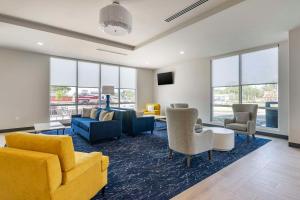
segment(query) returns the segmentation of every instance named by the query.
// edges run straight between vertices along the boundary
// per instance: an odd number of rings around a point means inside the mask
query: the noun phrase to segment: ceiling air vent
[[[207,2],[209,0],[200,0],[196,2],[180,11],[176,13],[163,21],[167,22],[170,22],[183,15],[187,13],[201,5]]]
[[[129,54],[119,52],[109,51],[111,50],[100,49],[96,49],[96,50],[108,53],[116,54],[126,56]]]

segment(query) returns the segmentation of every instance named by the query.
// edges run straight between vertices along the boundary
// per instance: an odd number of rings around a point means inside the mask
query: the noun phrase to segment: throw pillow
[[[97,113],[97,108],[93,108],[91,111],[90,116],[91,119],[96,119]]]
[[[248,112],[236,112],[235,115],[235,119],[236,123],[246,124],[250,119],[250,113]]]
[[[106,113],[102,121],[111,121],[113,119],[114,113],[115,112],[109,112],[107,113]]]
[[[106,114],[107,113],[109,113],[107,111],[103,110],[100,112],[99,119],[99,121],[103,121],[103,119]]]
[[[148,105],[147,108],[148,113],[149,112],[153,112],[154,110],[154,105]]]
[[[83,108],[82,113],[82,117],[89,118],[91,114],[91,110],[93,109]]]
[[[113,119],[114,113],[115,112],[110,112],[103,110],[102,110],[99,116],[99,121],[109,121]]]

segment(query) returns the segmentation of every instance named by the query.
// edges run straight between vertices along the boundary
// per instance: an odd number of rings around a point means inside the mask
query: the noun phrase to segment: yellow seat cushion
[[[153,104],[146,104],[146,110],[144,110],[144,115],[160,115],[160,104],[156,103],[151,103]],[[147,110],[148,106],[153,106],[154,108],[154,110],[152,111]]]
[[[63,172],[63,181],[62,179],[63,184],[66,184],[76,178],[87,170],[89,169],[98,162],[100,163],[101,161],[102,153],[98,152],[86,153],[79,152],[75,152],[75,167],[72,169],[66,172]]]
[[[57,136],[38,134],[33,134],[18,132],[12,133],[5,136],[6,144],[8,147],[26,150],[48,153],[57,155],[60,161],[60,164],[63,172],[67,171],[71,169],[75,166],[75,157],[73,144],[71,136]]]

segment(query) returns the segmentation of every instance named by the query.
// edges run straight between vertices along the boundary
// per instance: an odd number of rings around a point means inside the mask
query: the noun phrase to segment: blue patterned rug
[[[129,137],[124,135],[118,140],[108,140],[92,146],[78,135],[73,135],[69,128],[65,131],[72,136],[75,148],[75,150],[84,152],[101,151],[105,155],[110,156],[109,177],[109,181],[104,198],[100,193],[93,198],[93,200],[112,199],[120,200],[127,199],[133,199],[138,200],[143,199],[160,200],[169,199],[227,166],[251,152],[271,141],[267,139],[257,138],[249,143],[246,142],[246,137],[242,135],[236,136],[235,141],[235,149],[229,152],[223,152],[213,151],[213,160],[209,162],[208,157],[206,152],[193,157],[191,168],[186,168],[184,160],[184,156],[175,153],[172,160],[168,160],[168,147],[167,134],[166,130],[156,130],[153,135],[146,133],[136,137]]]

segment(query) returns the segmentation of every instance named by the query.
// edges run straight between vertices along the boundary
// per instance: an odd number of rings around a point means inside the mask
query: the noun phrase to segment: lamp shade
[[[110,95],[114,95],[114,86],[102,86],[102,94]]]

